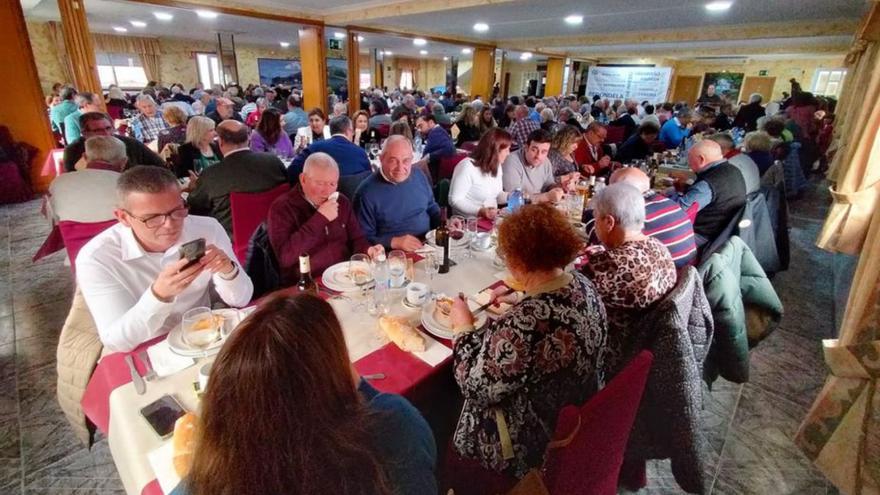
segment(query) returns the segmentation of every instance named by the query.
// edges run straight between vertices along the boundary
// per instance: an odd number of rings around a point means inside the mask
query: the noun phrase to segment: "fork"
[[[157,377],[156,373],[152,367],[146,350],[143,350],[138,353],[138,357],[140,361],[144,364],[146,370],[146,374],[144,375],[144,379],[149,381]]]

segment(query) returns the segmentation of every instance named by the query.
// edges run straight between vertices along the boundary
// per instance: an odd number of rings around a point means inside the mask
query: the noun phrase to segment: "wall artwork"
[[[347,60],[335,58],[327,58],[327,81],[330,92],[342,96],[348,93],[347,85],[348,75],[348,65]]]
[[[302,88],[302,79],[301,64],[299,60],[293,59],[283,59],[257,58],[260,83],[267,85],[277,85],[282,84],[297,88]]]
[[[741,73],[728,72],[708,72],[704,74],[701,96],[706,94],[707,89],[710,84],[715,85],[715,95],[728,95],[728,101],[734,102],[738,101],[745,74]]]

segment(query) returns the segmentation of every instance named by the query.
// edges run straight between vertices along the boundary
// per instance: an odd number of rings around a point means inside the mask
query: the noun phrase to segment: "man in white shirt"
[[[125,143],[111,136],[97,136],[86,139],[84,158],[87,164],[84,170],[60,175],[53,180],[49,188],[49,217],[54,221],[101,222],[115,219],[114,212],[116,208],[116,185],[121,172],[128,160]]]
[[[134,167],[121,175],[117,185],[118,207],[115,214],[120,223],[98,235],[83,247],[76,259],[77,280],[98,329],[99,336],[105,347],[113,351],[129,351],[146,341],[163,334],[180,324],[183,313],[192,308],[211,305],[209,289],[213,288],[222,301],[229,306],[242,307],[250,301],[253,290],[252,282],[233,260],[234,256],[229,238],[218,222],[210,217],[189,216],[176,178],[170,171],[157,167]],[[189,267],[187,259],[180,259],[180,245],[200,238],[205,238],[206,253],[198,262]]]

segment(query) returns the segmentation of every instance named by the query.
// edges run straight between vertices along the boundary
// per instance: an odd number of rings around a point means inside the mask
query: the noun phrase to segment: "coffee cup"
[[[205,391],[207,386],[211,368],[211,363],[207,363],[200,368],[198,374],[198,378],[199,388],[201,391]]]
[[[406,301],[411,305],[416,306],[420,306],[427,302],[430,289],[426,284],[414,282],[408,285],[406,291]]]

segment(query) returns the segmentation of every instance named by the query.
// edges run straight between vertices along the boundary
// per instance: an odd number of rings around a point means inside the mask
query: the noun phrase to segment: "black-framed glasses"
[[[188,215],[188,206],[181,206],[167,213],[151,215],[146,217],[140,217],[133,214],[127,210],[123,210],[129,215],[144,224],[148,229],[156,229],[164,225],[169,217],[174,220],[184,220]]]

